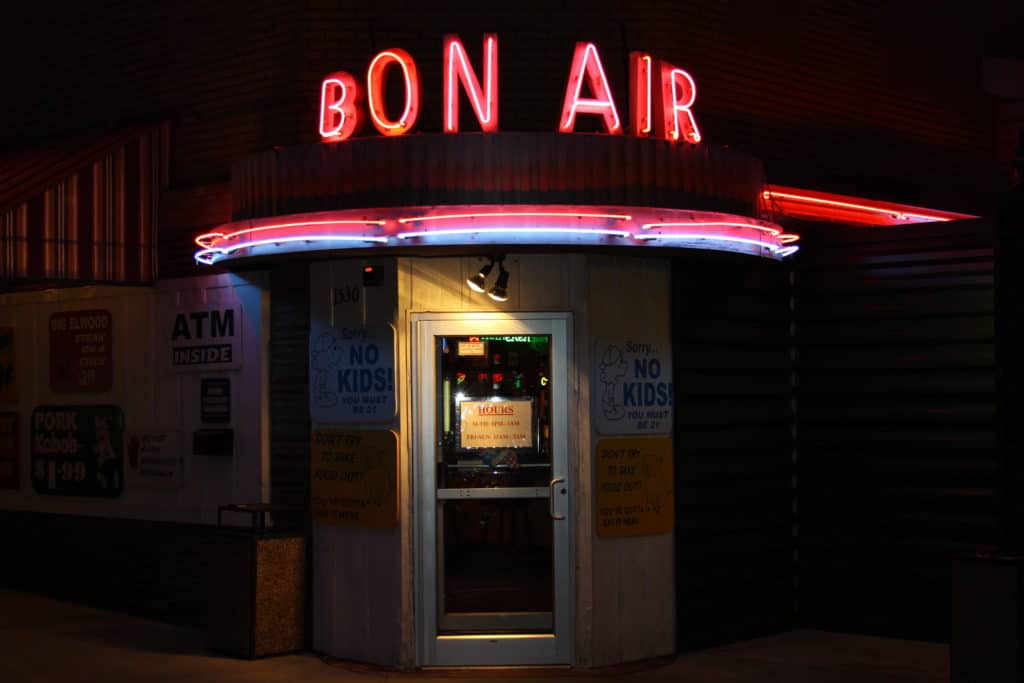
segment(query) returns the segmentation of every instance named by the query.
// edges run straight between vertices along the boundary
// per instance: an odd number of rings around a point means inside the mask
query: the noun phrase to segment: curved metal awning
[[[238,259],[310,252],[326,252],[375,249],[381,251],[398,249],[423,253],[442,247],[604,247],[625,249],[676,248],[732,252],[779,260],[797,251],[798,235],[788,234],[775,223],[727,213],[623,206],[541,205],[456,205],[340,210],[297,214],[231,222],[197,237],[196,261],[207,265],[222,264]]]

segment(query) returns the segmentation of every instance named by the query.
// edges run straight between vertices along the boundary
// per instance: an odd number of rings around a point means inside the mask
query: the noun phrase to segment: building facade
[[[1013,483],[997,330],[1013,321],[997,303],[1012,213],[997,210],[1013,193],[1015,136],[1024,120],[1019,60],[984,43],[1011,14],[930,17],[948,36],[940,50],[915,13],[861,3],[836,8],[755,9],[708,1],[677,6],[375,7],[302,2],[235,9],[188,4],[160,10],[75,8],[43,32],[61,47],[40,55],[31,46],[43,30],[30,22],[13,46],[37,57],[17,77],[0,144],[3,292],[0,331],[6,336],[0,505],[19,559],[3,573],[9,584],[200,624],[205,622],[222,505],[275,504],[274,524],[307,534],[305,619],[308,647],[332,656],[397,667],[548,664],[593,667],[637,660],[800,625],[934,639],[948,638],[948,561],[959,553],[1006,547],[1015,530]],[[43,76],[59,66],[68,90],[55,90]],[[71,576],[58,567],[88,557]]]

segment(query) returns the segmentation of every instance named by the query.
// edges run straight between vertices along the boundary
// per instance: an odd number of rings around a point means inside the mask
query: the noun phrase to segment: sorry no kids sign
[[[314,326],[310,340],[310,408],[313,421],[349,423],[390,421],[396,414],[394,348],[394,335],[391,326],[371,327],[336,327],[321,324]]]
[[[598,432],[605,435],[624,434],[668,434],[672,432],[673,420],[673,388],[671,347],[665,340],[642,337],[628,337],[623,339],[599,340],[595,348],[592,390],[594,421]]]

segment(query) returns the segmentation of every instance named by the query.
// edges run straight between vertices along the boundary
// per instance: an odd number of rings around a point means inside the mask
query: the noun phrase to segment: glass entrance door
[[[513,317],[471,313],[457,318],[450,316],[420,316],[416,322],[416,409],[419,516],[417,586],[421,662],[426,665],[501,665],[570,663],[571,592],[569,530],[569,484],[567,480],[568,320],[566,314]]]

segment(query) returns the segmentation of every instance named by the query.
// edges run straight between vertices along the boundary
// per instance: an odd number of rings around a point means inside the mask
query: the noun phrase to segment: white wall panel
[[[165,281],[154,288],[86,287],[0,295],[0,326],[14,326],[18,396],[16,404],[0,405],[0,410],[18,412],[21,485],[19,491],[0,490],[0,506],[4,509],[184,522],[215,523],[218,504],[266,500],[266,340],[267,298],[263,274],[221,275]],[[181,488],[154,488],[141,485],[129,472],[121,496],[111,499],[36,494],[33,490],[30,467],[31,413],[37,406],[92,405],[118,405],[125,415],[125,436],[147,431],[175,430],[180,433],[183,479]],[[217,302],[239,299],[243,312],[243,359],[240,369],[214,373],[231,379],[231,426],[235,431],[234,455],[228,459],[191,455],[192,433],[200,428],[199,379],[207,374],[195,372],[171,372],[164,335],[166,306],[189,301]],[[113,386],[109,392],[55,393],[50,390],[49,318],[54,312],[105,308],[111,312],[113,341]],[[125,470],[129,469],[126,447]]]
[[[402,565],[402,526],[391,529],[367,529],[314,522],[314,555],[314,649],[332,656],[359,661],[393,666],[401,663]],[[336,328],[390,325],[395,324],[398,282],[395,259],[353,259],[341,261],[313,263],[310,268],[311,327],[326,323]],[[313,423],[312,429],[398,429],[398,415],[391,420],[361,423]],[[364,265],[374,265],[379,285],[362,287]],[[359,290],[358,301],[335,302],[334,291],[348,291]],[[400,396],[403,389],[402,361],[396,357],[396,390]],[[400,496],[407,496],[406,486],[400,471]]]
[[[599,666],[671,654],[675,648],[673,533],[629,538],[601,538],[591,534],[592,599],[593,609],[591,655],[590,665]],[[583,342],[592,350],[594,340],[634,335],[640,338],[671,339],[670,268],[668,261],[592,255],[588,258],[587,277],[589,334]],[[593,446],[600,437],[593,431],[587,458],[592,467],[589,482],[593,484]],[[579,513],[593,520],[594,500],[591,496]],[[580,409],[589,412],[583,403]]]

